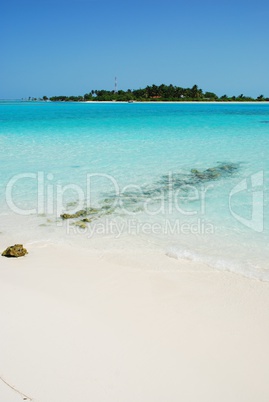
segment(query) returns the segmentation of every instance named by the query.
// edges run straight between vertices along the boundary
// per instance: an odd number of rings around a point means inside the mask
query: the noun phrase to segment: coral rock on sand
[[[4,252],[3,250],[2,256],[9,257],[15,257],[15,258],[24,256],[29,253],[28,252],[23,246],[22,244],[16,244],[13,246],[8,247]]]

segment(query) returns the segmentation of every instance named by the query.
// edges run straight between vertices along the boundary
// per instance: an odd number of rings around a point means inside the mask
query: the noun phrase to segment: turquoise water
[[[41,238],[72,242],[81,241],[90,243],[95,237],[104,235],[106,239],[129,237],[132,243],[142,239],[146,247],[159,247],[170,256],[204,262],[219,269],[228,269],[254,278],[269,280],[268,254],[269,214],[268,203],[269,151],[269,104],[126,104],[1,102],[0,107],[0,129],[1,161],[0,184],[2,231],[1,236],[11,236],[15,232],[28,241]],[[73,227],[68,231],[59,228],[66,223],[58,217],[64,212],[72,213],[86,207],[94,207],[98,212],[91,222],[84,222],[84,228]],[[67,223],[75,223],[83,219],[74,219]]]

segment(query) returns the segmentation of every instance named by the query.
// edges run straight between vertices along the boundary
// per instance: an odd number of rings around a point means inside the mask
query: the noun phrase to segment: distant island
[[[241,94],[237,96],[229,97],[225,94],[219,97],[214,92],[205,92],[196,85],[191,88],[184,88],[172,85],[165,85],[163,84],[158,86],[154,84],[141,89],[129,90],[125,91],[121,90],[116,91],[114,90],[110,91],[106,90],[92,90],[82,96],[55,96],[48,98],[47,96],[43,96],[42,100],[45,101],[80,102],[87,101],[107,101],[132,102],[136,101],[140,102],[153,101],[157,102],[160,101],[195,101],[234,102],[232,101],[241,102],[246,102],[255,101],[259,102],[264,101],[269,101],[269,98],[262,95],[255,98]],[[35,98],[29,98],[29,100],[38,100]]]

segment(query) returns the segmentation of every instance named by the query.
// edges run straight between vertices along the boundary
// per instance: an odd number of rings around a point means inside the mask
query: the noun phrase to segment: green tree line
[[[82,96],[55,96],[48,98],[52,101],[63,101],[67,102],[86,101],[122,101],[126,102],[139,101],[199,101],[238,101],[242,102],[247,101],[269,101],[269,99],[261,95],[255,98],[241,94],[237,96],[229,97],[225,94],[219,97],[214,92],[205,92],[196,85],[191,88],[184,88],[172,85],[173,84],[168,85],[162,84],[158,86],[153,84],[153,85],[138,89],[133,90],[129,89],[126,91],[120,90],[116,92],[115,91],[101,90],[92,90]],[[42,100],[48,100],[48,99],[45,95]]]

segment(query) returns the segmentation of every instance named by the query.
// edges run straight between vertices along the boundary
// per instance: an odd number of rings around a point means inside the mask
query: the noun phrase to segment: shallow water
[[[269,144],[269,104],[100,104],[12,102],[0,104],[0,130],[1,162],[0,183],[2,236],[16,235],[29,241],[48,239],[77,243],[90,244],[94,237],[118,238],[129,237],[134,244],[142,240],[146,247],[160,247],[170,256],[204,262],[219,269],[228,269],[254,278],[269,280],[268,256],[269,220],[268,198]],[[59,218],[63,212],[73,213],[88,206],[96,208],[96,213],[66,221]],[[69,225],[69,234],[60,225]]]

